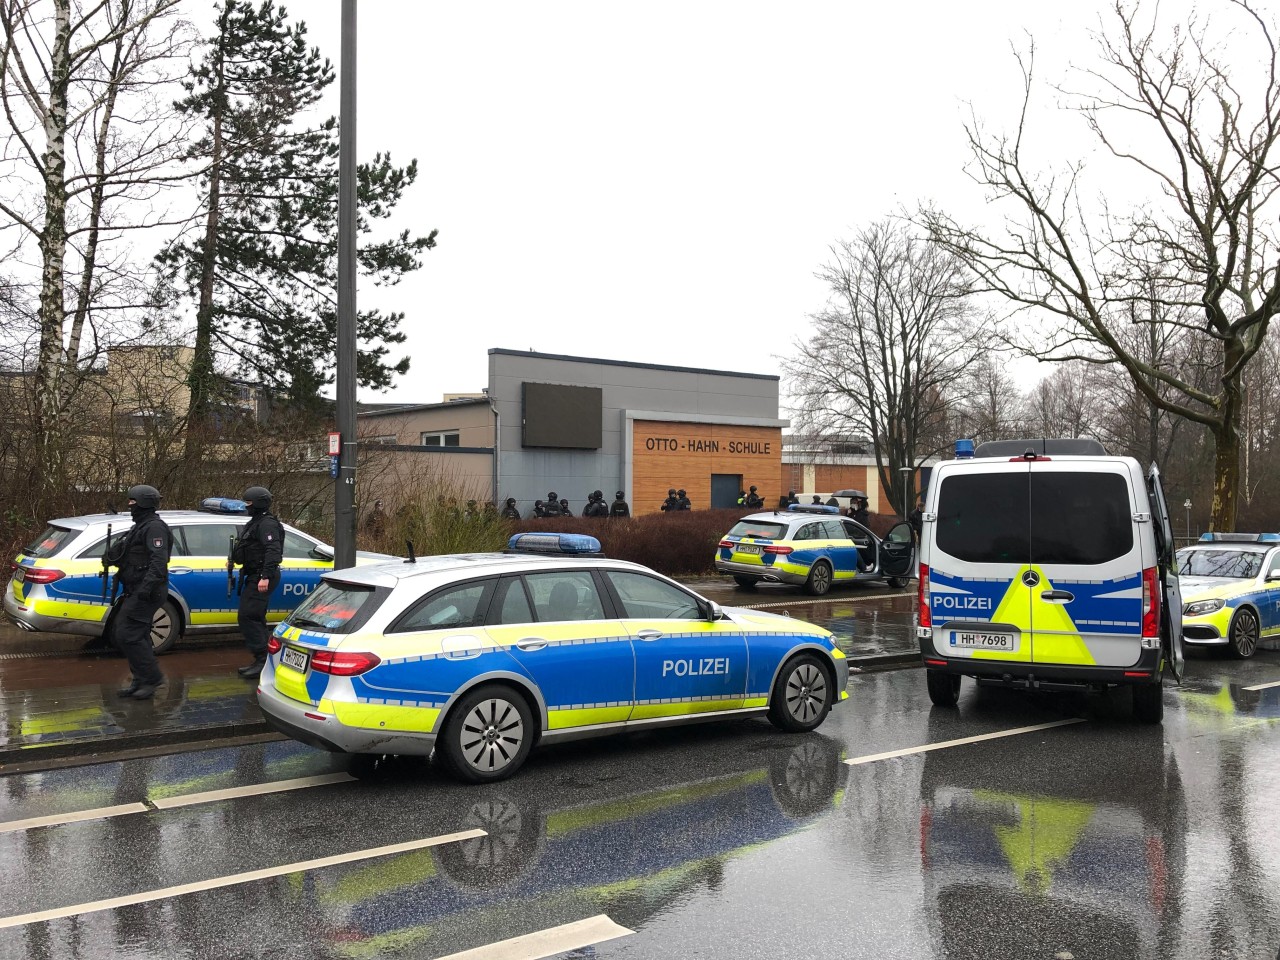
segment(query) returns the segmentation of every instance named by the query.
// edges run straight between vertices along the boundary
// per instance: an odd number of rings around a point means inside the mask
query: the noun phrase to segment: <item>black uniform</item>
[[[113,619],[113,636],[128,661],[134,681],[127,694],[148,689],[152,692],[164,681],[157,662],[151,636],[153,617],[167,598],[168,568],[173,536],[168,526],[151,507],[133,507],[131,511],[135,525],[126,538],[109,552],[108,564],[118,567],[117,579],[123,590],[123,597]]]
[[[691,510],[691,502],[683,489],[677,492],[678,497],[676,510],[684,511]]]
[[[615,499],[609,506],[609,518],[628,518],[630,515],[629,505],[624,497],[624,491],[619,490],[616,494]]]
[[[284,531],[280,521],[265,509],[251,507],[252,518],[241,530],[232,552],[232,559],[240,565],[238,624],[256,666],[266,662],[269,632],[266,620],[271,595],[278,585],[280,578],[280,566],[283,556]],[[266,591],[259,590],[259,580],[268,580]]]
[[[869,520],[869,514],[866,501],[862,500],[857,500],[850,513],[851,518],[865,526]]]
[[[756,486],[751,486],[749,491],[744,499],[744,505],[749,508],[756,509],[763,507],[765,501],[758,495]]]
[[[670,512],[678,510],[680,502],[674,489],[669,489],[668,496],[663,502],[660,509],[665,512]]]
[[[508,498],[504,507],[501,513],[501,517],[509,519],[522,519],[514,498]]]

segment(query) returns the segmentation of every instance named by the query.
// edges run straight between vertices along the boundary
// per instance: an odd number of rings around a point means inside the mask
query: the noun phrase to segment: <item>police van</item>
[[[937,465],[922,512],[917,632],[925,665],[930,699],[939,706],[956,705],[962,678],[1033,690],[1082,690],[1131,685],[1136,718],[1154,724],[1163,719],[1162,683],[1166,670],[1180,681],[1183,663],[1181,605],[1169,514],[1155,464],[1145,473],[1133,458],[1109,456],[1099,441],[1083,438],[994,441],[973,447],[972,441],[958,441],[955,459]]]

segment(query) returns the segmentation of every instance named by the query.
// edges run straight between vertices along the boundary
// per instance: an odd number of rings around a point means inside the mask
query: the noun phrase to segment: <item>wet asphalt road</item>
[[[1275,958],[1280,944],[1280,686],[1252,692],[1244,687],[1280,680],[1280,653],[1266,652],[1243,664],[1196,657],[1185,687],[1167,690],[1163,729],[1133,723],[1127,697],[1037,697],[965,685],[959,711],[930,708],[919,669],[863,674],[852,678],[849,698],[814,735],[786,736],[757,719],[548,747],[507,783],[483,787],[457,786],[421,760],[363,766],[286,742],[198,752],[0,778],[0,910],[0,959],[57,957],[437,957],[601,915],[634,933],[555,956],[756,958]],[[106,899],[477,829],[485,834],[395,853],[88,912]],[[169,798],[348,771],[358,779],[160,810]],[[12,821],[138,803],[143,811],[55,826],[15,826]],[[1081,722],[852,764],[844,761],[1076,718]],[[77,915],[3,928],[15,916],[58,907],[77,907]]]

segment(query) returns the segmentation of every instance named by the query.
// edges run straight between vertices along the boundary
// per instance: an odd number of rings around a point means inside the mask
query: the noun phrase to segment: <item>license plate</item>
[[[1018,648],[1018,639],[1014,634],[997,632],[953,631],[950,636],[950,646],[956,648],[992,650],[1008,652],[1016,652]]]
[[[308,667],[309,661],[309,654],[303,651],[290,647],[284,647],[281,654],[281,660],[283,664],[301,673],[305,673]]]
[[[754,545],[739,544],[735,547],[735,551],[739,553],[754,555],[761,555],[763,551],[762,547]]]

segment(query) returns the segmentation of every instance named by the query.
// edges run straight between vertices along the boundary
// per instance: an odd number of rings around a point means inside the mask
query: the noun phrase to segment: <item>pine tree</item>
[[[226,0],[217,7],[217,32],[185,84],[186,96],[175,104],[179,113],[203,126],[203,135],[193,144],[189,160],[200,164],[204,206],[203,231],[181,237],[158,257],[171,285],[196,303],[197,325],[189,415],[193,427],[208,423],[219,400],[219,362],[302,405],[315,399],[320,388],[333,380],[336,333],[338,122],[331,117],[311,126],[302,122],[335,78],[331,63],[307,44],[305,23],[288,24],[285,10],[271,1]],[[435,245],[436,232],[413,238],[407,230],[386,241],[372,241],[373,224],[388,219],[417,174],[416,160],[398,168],[383,152],[358,167],[358,270],[379,285],[392,285],[421,265],[420,254]],[[390,359],[391,345],[403,343],[402,314],[372,310],[358,314],[358,383],[381,388],[409,369],[409,358]]]

